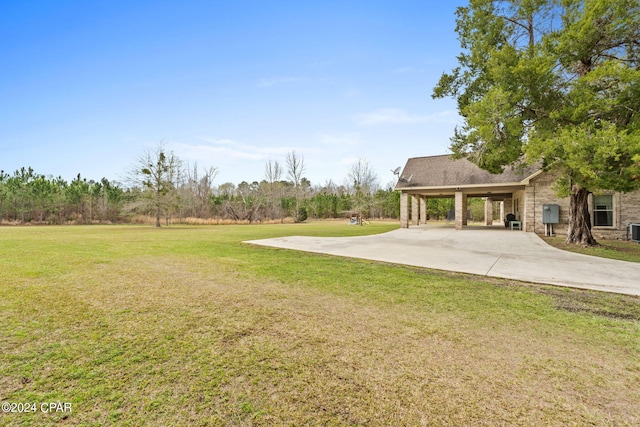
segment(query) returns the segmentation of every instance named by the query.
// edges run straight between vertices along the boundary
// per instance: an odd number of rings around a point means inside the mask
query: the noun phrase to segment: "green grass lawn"
[[[590,247],[565,243],[566,236],[559,236],[549,237],[541,236],[548,244],[560,249],[583,254],[624,261],[640,263],[640,244],[630,241],[606,240],[604,239],[598,240],[598,245]]]
[[[0,227],[0,403],[37,403],[36,413],[0,413],[0,425],[19,426],[66,425],[101,426],[273,425],[462,426],[533,426],[550,425],[637,426],[640,422],[640,298],[545,286],[248,245],[241,241],[289,235],[341,236],[382,232],[397,228],[396,224],[374,223],[364,228],[333,222],[290,225],[170,227],[159,229],[141,226]],[[42,402],[71,403],[73,412],[41,412]]]

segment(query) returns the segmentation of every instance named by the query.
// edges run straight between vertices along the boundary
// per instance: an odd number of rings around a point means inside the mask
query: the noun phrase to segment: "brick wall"
[[[640,223],[640,191],[636,191],[631,193],[626,193],[621,194],[620,213],[621,221],[623,224],[628,221],[635,223]]]
[[[566,235],[568,227],[569,215],[569,197],[559,199],[552,187],[557,176],[554,174],[544,173],[531,180],[530,185],[525,188],[524,195],[525,208],[523,221],[525,231],[544,234],[544,225],[542,221],[542,205],[547,204],[558,204],[560,208],[560,223],[553,226],[554,233],[560,235]],[[627,222],[640,223],[640,190],[630,193],[621,193],[607,192],[603,194],[613,194],[614,220],[614,227],[592,227],[592,233],[596,239],[627,239]],[[589,203],[589,210],[593,216],[593,198],[591,195]]]
[[[526,187],[524,196],[526,208],[525,215],[525,230],[529,232],[535,232],[540,234],[544,234],[544,225],[542,221],[542,209],[544,204],[559,204],[559,223],[553,225],[553,230],[555,234],[566,235],[568,227],[569,217],[569,198],[559,198],[553,189],[553,185],[557,177],[555,174],[544,173],[531,180],[530,185]]]

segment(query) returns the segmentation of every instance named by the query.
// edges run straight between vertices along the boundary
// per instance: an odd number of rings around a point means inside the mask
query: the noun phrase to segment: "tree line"
[[[60,177],[47,176],[37,173],[30,167],[22,167],[10,175],[4,171],[0,171],[0,221],[5,222],[22,224],[26,223],[59,224],[68,223],[119,222],[123,217],[123,209],[127,200],[127,193],[119,183],[104,178],[99,181],[88,180],[79,174],[69,182]]]
[[[323,185],[313,185],[305,176],[304,157],[296,152],[288,152],[285,165],[272,161],[266,162],[264,179],[260,181],[213,184],[218,172],[216,168],[199,168],[197,164],[190,165],[160,144],[156,148],[146,151],[135,160],[121,181],[107,179],[93,180],[78,175],[71,181],[38,173],[32,167],[22,167],[11,174],[0,170],[0,222],[7,224],[72,224],[123,223],[139,221],[143,218],[153,218],[158,227],[162,224],[188,222],[194,219],[249,223],[262,222],[300,222],[309,219],[347,218],[353,215],[359,218],[399,218],[399,194],[390,186],[381,189],[376,175],[366,160],[360,160],[354,164],[343,185],[329,181]],[[437,204],[433,201],[434,215]]]

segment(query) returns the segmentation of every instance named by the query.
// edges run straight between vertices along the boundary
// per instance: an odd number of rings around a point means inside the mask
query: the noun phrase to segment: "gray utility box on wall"
[[[543,224],[559,224],[559,204],[544,204],[542,207],[542,220]]]

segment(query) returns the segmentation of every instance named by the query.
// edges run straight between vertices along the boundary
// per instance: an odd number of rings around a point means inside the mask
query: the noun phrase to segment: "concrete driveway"
[[[606,259],[567,252],[551,247],[535,234],[490,227],[472,227],[462,230],[436,225],[428,225],[395,230],[384,234],[355,237],[308,237],[296,236],[250,241],[246,242],[252,244],[371,260],[444,270],[548,284],[581,288],[632,295],[640,295],[640,264]]]

